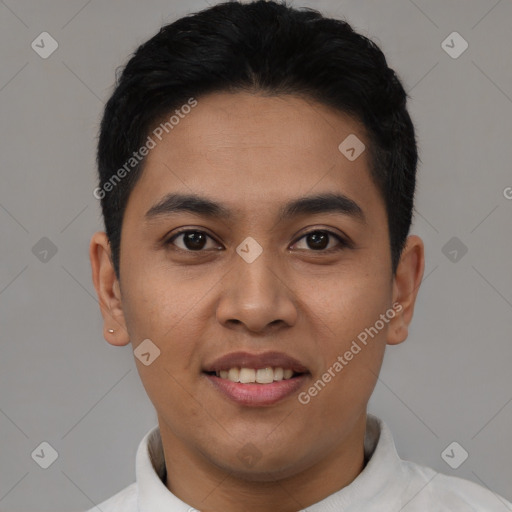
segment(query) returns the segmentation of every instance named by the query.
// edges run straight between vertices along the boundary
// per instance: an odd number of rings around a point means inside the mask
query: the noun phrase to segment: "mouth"
[[[310,373],[307,368],[295,359],[281,353],[271,352],[260,354],[238,353],[229,354],[206,366],[202,373],[219,393],[225,398],[239,405],[256,407],[269,406],[281,401],[295,392],[304,385]]]
[[[232,367],[228,370],[221,370],[206,372],[206,374],[230,381],[235,383],[248,384],[252,383],[265,384],[269,384],[273,382],[279,382],[283,380],[288,380],[303,374],[288,368],[276,367],[254,368],[246,368]]]

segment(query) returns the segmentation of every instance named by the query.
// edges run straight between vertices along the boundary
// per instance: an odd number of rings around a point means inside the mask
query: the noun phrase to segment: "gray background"
[[[95,144],[102,107],[112,90],[115,69],[164,23],[208,6],[204,0],[186,1],[0,0],[0,117],[1,121],[0,238],[0,509],[11,511],[77,510],[90,508],[134,481],[134,456],[140,439],[156,422],[156,414],[140,383],[130,347],[112,347],[102,338],[102,322],[91,279],[88,246],[91,235],[102,226],[98,201],[91,195],[95,184]],[[421,159],[414,229],[426,242],[426,270],[409,339],[402,345],[388,348],[381,376],[369,409],[391,426],[401,456],[446,473],[471,479],[512,500],[512,392],[510,366],[512,358],[512,245],[511,230],[512,162],[512,2],[508,0],[376,0],[308,1],[294,3],[318,8],[328,15],[346,18],[355,28],[380,44],[411,96],[410,109],[418,131]],[[455,440],[469,453],[469,458],[456,470],[447,466],[440,453]],[[43,440],[49,442],[59,453],[58,459],[45,471],[30,456]],[[51,56],[43,60],[30,45],[43,30],[49,32],[60,46]],[[440,44],[455,30],[470,44],[459,58],[449,57]],[[58,250],[45,256],[33,248],[45,236]],[[496,498],[497,510],[507,510]],[[453,236],[455,245],[443,248]]]

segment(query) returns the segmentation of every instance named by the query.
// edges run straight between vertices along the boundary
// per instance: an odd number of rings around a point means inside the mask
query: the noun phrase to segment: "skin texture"
[[[364,467],[363,448],[367,403],[376,383],[386,345],[405,341],[424,267],[424,245],[419,237],[410,235],[395,276],[392,272],[386,213],[383,199],[370,177],[368,151],[350,162],[337,147],[351,133],[368,145],[363,125],[347,116],[310,100],[292,96],[269,97],[247,93],[217,93],[198,98],[198,105],[148,154],[145,168],[130,197],[124,217],[121,240],[120,283],[115,278],[107,236],[102,231],[93,235],[90,248],[93,279],[103,314],[105,339],[114,346],[131,343],[134,350],[146,337],[159,347],[161,354],[149,367],[135,359],[142,382],[157,412],[167,468],[167,487],[182,500],[201,511],[295,511],[321,500],[352,482]],[[240,350],[255,353],[276,350],[297,358],[310,372],[301,391],[307,390],[350,346],[357,335],[376,322],[397,301],[402,309],[308,404],[300,404],[295,393],[274,405],[262,407],[241,406],[221,395],[201,372],[205,364],[224,354]],[[213,199],[234,210],[234,218],[221,220],[185,213],[145,220],[144,214],[168,192],[195,193]],[[324,192],[345,194],[361,207],[366,222],[349,215],[336,213],[305,214],[281,222],[277,217],[278,208],[291,199]],[[166,247],[165,243],[180,228],[198,229],[209,235],[202,246],[187,244],[182,235]],[[262,247],[263,253],[249,265],[235,250],[248,235]],[[353,242],[346,248],[331,234],[320,248],[306,233],[326,229]],[[249,442],[257,448],[260,457],[251,467],[239,457]]]

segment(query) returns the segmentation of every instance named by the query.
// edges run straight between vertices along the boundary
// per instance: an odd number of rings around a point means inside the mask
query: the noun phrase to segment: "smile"
[[[253,383],[266,384],[291,379],[295,372],[290,368],[274,367],[276,368],[269,367],[257,369],[232,367],[228,370],[222,370],[216,371],[216,376],[236,383],[238,382],[244,384]]]
[[[220,393],[222,398],[238,405],[254,407],[269,406],[281,401],[301,389],[311,374],[307,367],[294,357],[284,353],[272,351],[260,353],[237,352],[226,354],[209,363],[204,365],[202,373],[213,387],[215,391]]]

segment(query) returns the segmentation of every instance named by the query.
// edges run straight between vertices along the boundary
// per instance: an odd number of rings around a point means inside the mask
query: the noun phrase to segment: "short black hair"
[[[144,159],[133,157],[156,125],[178,108],[212,92],[247,92],[271,95],[296,95],[313,100],[352,116],[364,125],[369,143],[371,176],[385,202],[388,222],[392,269],[394,275],[411,225],[418,155],[413,124],[406,108],[407,94],[395,72],[390,68],[380,48],[368,38],[355,32],[346,21],[327,18],[312,8],[295,9],[283,2],[259,0],[251,3],[225,2],[188,15],[162,27],[153,37],[138,47],[117,77],[115,90],[106,104],[100,128],[97,153],[99,184],[94,195],[101,199],[102,211],[116,275],[120,278],[120,242],[123,217],[129,196],[143,169]]]

